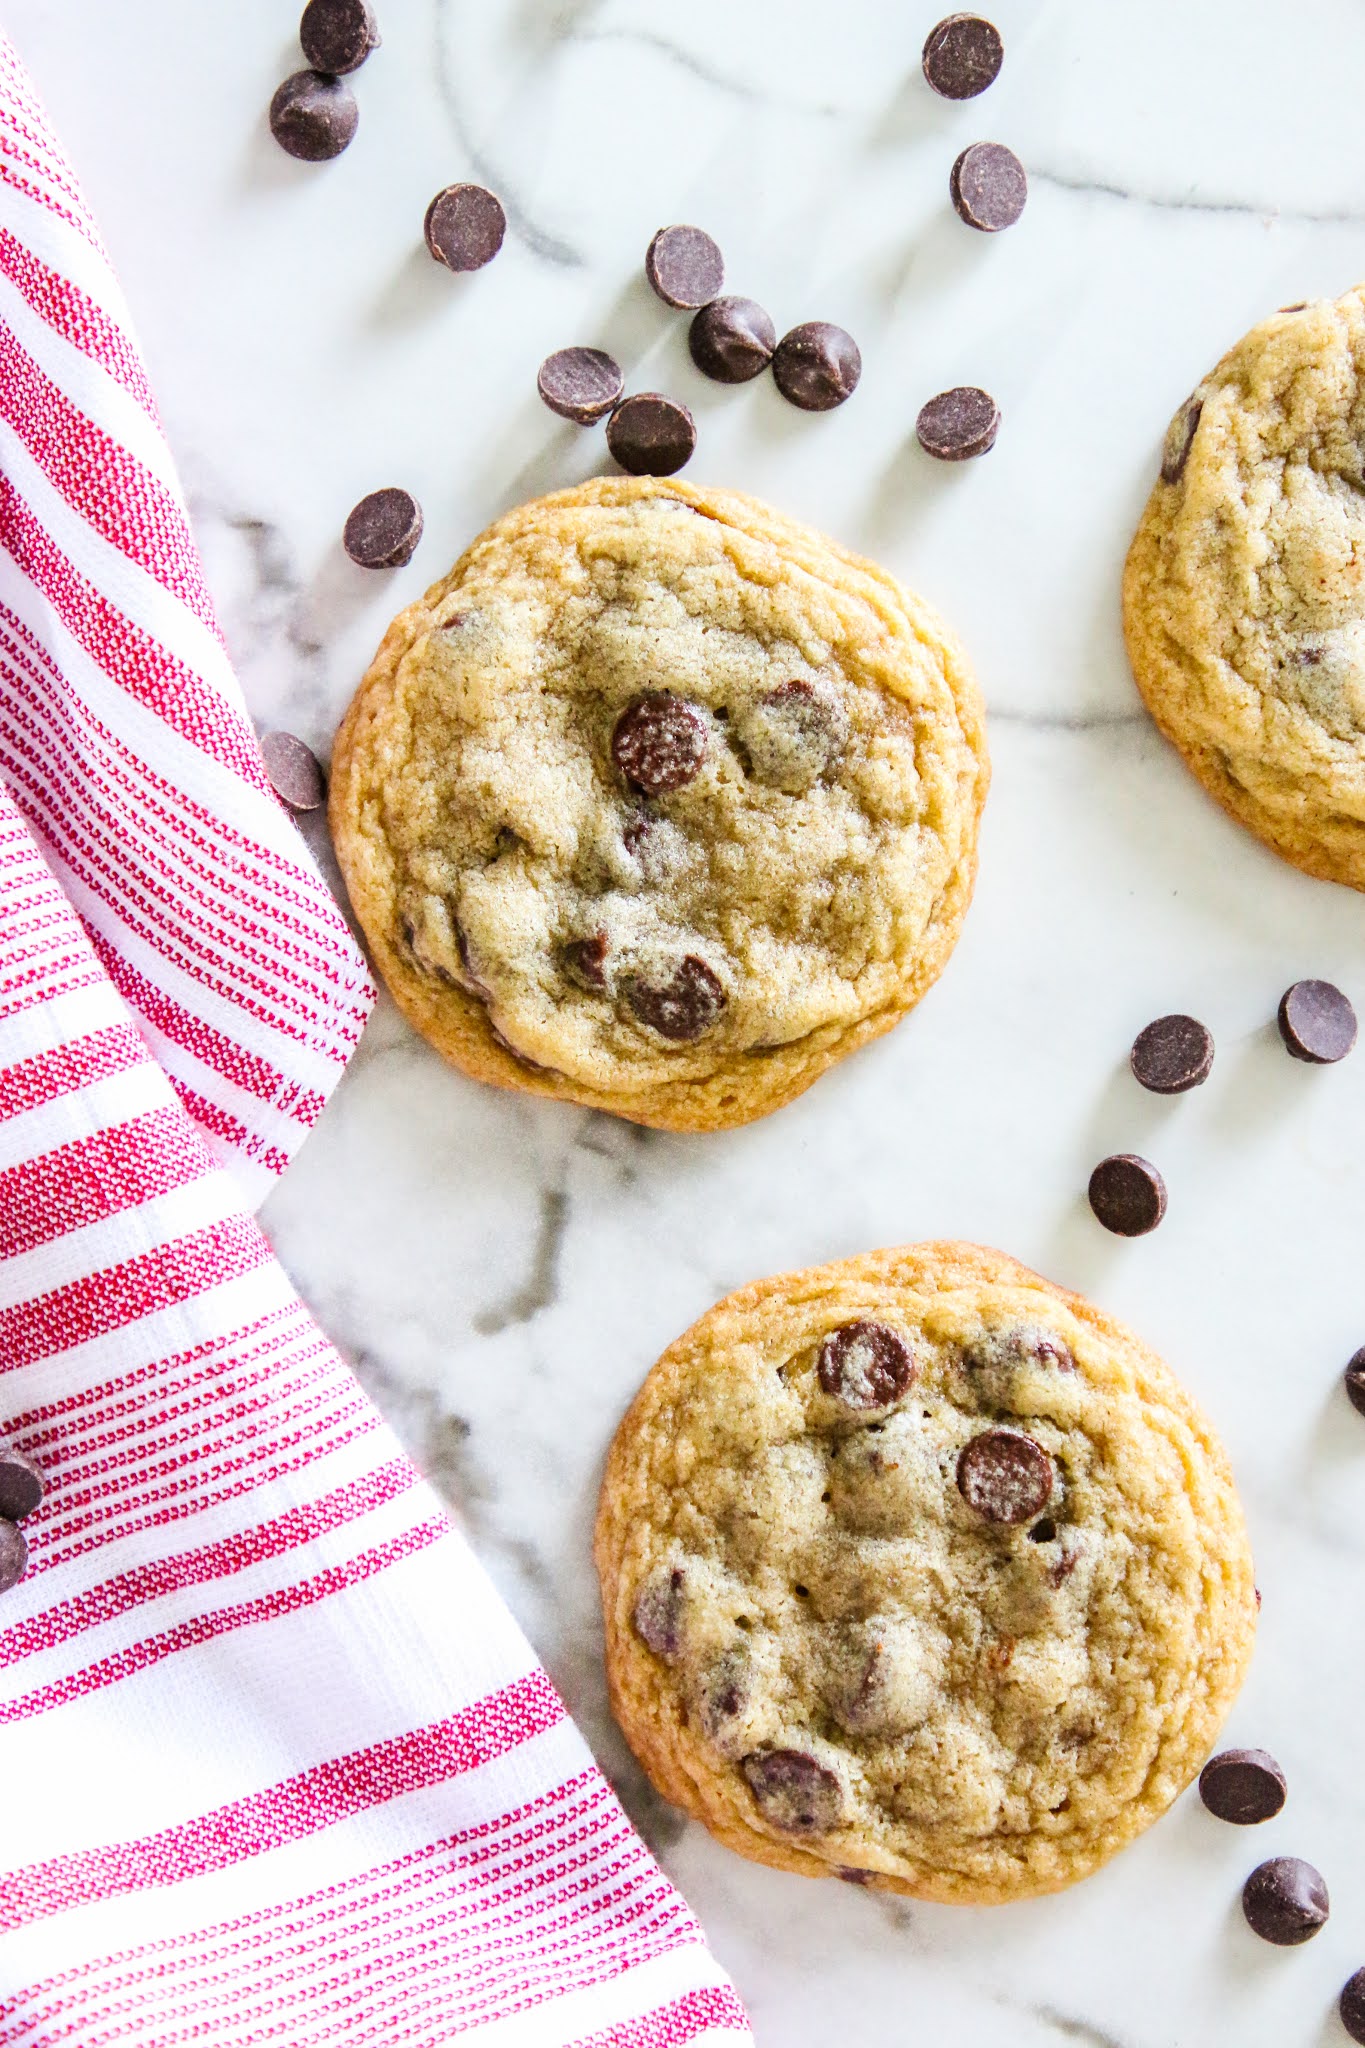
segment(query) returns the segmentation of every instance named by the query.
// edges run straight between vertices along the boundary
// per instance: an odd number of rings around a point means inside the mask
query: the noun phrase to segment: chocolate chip
[[[947,16],[930,31],[923,48],[922,67],[926,82],[941,96],[958,101],[973,98],[987,89],[999,74],[1003,60],[1003,42],[999,30],[985,18],[967,12]]]
[[[843,403],[855,391],[861,376],[861,357],[856,342],[845,330],[828,322],[812,321],[796,326],[787,332],[778,344],[772,358],[772,372],[778,388],[788,401],[803,410],[818,411],[831,409]]]
[[[626,1001],[638,1019],[666,1039],[678,1043],[698,1040],[716,1023],[727,1002],[719,977],[698,956],[689,954],[683,958],[668,981],[661,983],[634,976],[625,986]]]
[[[1216,1755],[1205,1764],[1198,1781],[1200,1796],[1206,1808],[1219,1819],[1238,1825],[1255,1825],[1270,1819],[1280,1812],[1286,1799],[1286,1780],[1279,1766],[1266,1751],[1254,1749],[1234,1749]]]
[[[326,786],[322,768],[312,751],[298,736],[276,730],[262,735],[260,742],[262,756],[268,777],[277,796],[292,812],[301,813],[319,809],[325,800]]]
[[[843,1817],[844,1799],[838,1776],[804,1751],[788,1748],[752,1753],[743,1759],[741,1768],[762,1816],[776,1827],[790,1834],[809,1835],[826,1832],[837,1826]]]
[[[1130,1062],[1134,1078],[1148,1091],[1169,1095],[1187,1091],[1207,1081],[1215,1052],[1211,1033],[1196,1018],[1181,1014],[1172,1014],[1154,1020],[1140,1032],[1131,1049]]]
[[[1365,2044],[1365,1968],[1360,1968],[1348,1979],[1341,1992],[1338,2008],[1342,2025],[1349,2038],[1357,2044]]]
[[[505,209],[493,193],[473,183],[456,183],[438,192],[430,202],[424,220],[424,235],[431,256],[453,271],[461,273],[481,269],[496,256],[504,240],[506,225]]]
[[[704,719],[688,701],[666,692],[650,691],[636,697],[615,722],[611,744],[612,758],[627,781],[646,795],[659,795],[675,791],[690,782],[700,770],[707,754],[708,736]]]
[[[1001,421],[1000,409],[989,393],[978,387],[954,387],[931,398],[919,411],[916,430],[922,449],[936,459],[946,461],[966,460],[985,453],[994,445]]]
[[[19,1521],[35,1511],[44,1497],[45,1485],[39,1468],[23,1454],[11,1448],[0,1447],[0,1517],[10,1521]]]
[[[1242,1893],[1243,1912],[1249,1926],[1261,1938],[1277,1946],[1296,1946],[1317,1934],[1329,1918],[1330,1904],[1326,1886],[1318,1870],[1300,1858],[1276,1857],[1261,1864],[1247,1880]]]
[[[23,1577],[28,1561],[28,1545],[23,1533],[11,1520],[0,1520],[0,1593],[10,1590]]]
[[[849,721],[842,703],[827,690],[819,690],[804,679],[790,679],[762,695],[744,726],[743,735],[750,771],[757,781],[790,794],[803,794],[837,761],[848,741]]]
[[[607,426],[608,449],[619,466],[631,474],[661,477],[674,474],[686,464],[695,450],[697,436],[693,415],[685,405],[661,393],[647,392],[628,396],[614,411]]]
[[[915,1378],[916,1364],[905,1341],[886,1325],[858,1319],[826,1335],[818,1355],[818,1376],[823,1392],[853,1409],[873,1410],[887,1407],[902,1398]]]
[[[725,279],[722,252],[710,236],[695,226],[675,225],[658,230],[650,242],[645,259],[645,274],[656,295],[675,309],[697,309],[719,296]]]
[[[599,931],[591,935],[567,941],[561,949],[561,961],[569,978],[580,986],[593,991],[604,989],[606,983],[605,964],[608,951],[608,941],[605,932]]]
[[[343,547],[355,564],[374,569],[404,566],[411,558],[422,535],[424,523],[421,509],[412,494],[400,487],[386,487],[369,494],[356,504],[347,518],[343,532]]]
[[[559,350],[544,360],[537,375],[537,389],[542,400],[555,414],[580,424],[591,424],[612,410],[623,394],[624,382],[621,369],[612,357],[600,349],[577,346]]]
[[[1021,1432],[1000,1428],[983,1431],[970,1440],[959,1455],[956,1472],[957,1487],[968,1505],[985,1519],[994,1523],[1014,1525],[1032,1520],[1047,1505],[1053,1490],[1054,1476],[1051,1458],[1039,1443]]]
[[[1311,1064],[1333,1064],[1349,1054],[1357,1040],[1356,1012],[1344,994],[1329,982],[1309,979],[1292,985],[1281,998],[1278,1011],[1278,1025],[1284,1044],[1293,1057]]]
[[[1352,1404],[1361,1414],[1365,1416],[1365,1346],[1353,1355],[1344,1371],[1344,1382],[1346,1393]]]
[[[310,69],[294,73],[277,88],[269,108],[269,126],[278,144],[295,159],[316,162],[335,158],[349,145],[358,127],[359,109],[351,89],[341,79]]]
[[[1102,1225],[1113,1233],[1136,1238],[1156,1228],[1165,1214],[1167,1199],[1165,1184],[1157,1169],[1139,1155],[1117,1154],[1102,1160],[1093,1171],[1088,1185],[1088,1199],[1093,1212]]]
[[[772,359],[777,341],[775,325],[766,311],[752,299],[736,296],[716,298],[697,312],[689,327],[689,348],[694,363],[703,374],[716,381],[728,384],[745,383],[759,374]]]
[[[1179,481],[1185,468],[1202,412],[1202,400],[1193,396],[1185,402],[1168,429],[1164,447],[1160,474],[1163,482],[1173,484]]]
[[[1006,146],[985,141],[968,147],[957,157],[950,174],[950,195],[955,209],[966,224],[982,232],[998,232],[1015,224],[1022,214],[1027,200],[1027,177],[1022,163]]]
[[[302,17],[299,34],[304,55],[309,65],[319,72],[334,74],[350,73],[359,67],[381,40],[374,16],[365,0],[309,0]]]
[[[750,1703],[751,1657],[746,1647],[740,1645],[723,1651],[709,1662],[700,1678],[696,1696],[696,1707],[703,1734],[711,1741],[724,1745],[728,1734],[733,1742],[732,1724],[744,1715]]]
[[[676,1657],[680,1649],[685,1588],[684,1572],[676,1567],[651,1579],[637,1594],[632,1616],[635,1631],[650,1650],[667,1661]]]
[[[987,1331],[964,1346],[963,1361],[969,1371],[988,1370],[1002,1367],[1009,1371],[1027,1363],[1068,1373],[1075,1372],[1075,1360],[1064,1341],[1044,1329],[1023,1326],[1004,1330]]]

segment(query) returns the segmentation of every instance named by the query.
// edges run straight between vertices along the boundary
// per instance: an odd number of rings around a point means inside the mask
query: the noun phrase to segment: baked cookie
[[[1268,845],[1311,875],[1365,887],[1365,287],[1284,311],[1258,326],[1229,352],[1180,409],[1168,430],[1160,474],[1129,554],[1124,583],[1125,632],[1137,684],[1157,723],[1212,795]]]
[[[1246,1531],[1225,1456],[1201,1414],[1161,1361],[1116,1322],[995,1251],[933,1242],[766,1280],[726,1298],[663,1354],[621,1425],[607,1461],[596,1531],[612,1707],[654,1784],[730,1846],[759,1862],[951,1902],[990,1903],[1056,1890],[1091,1872],[1159,1816],[1200,1768],[1248,1666],[1257,1610]]]
[[[989,780],[981,706],[965,657],[934,613],[882,571],[747,497],[670,480],[602,479],[519,508],[481,536],[445,579],[394,621],[337,735],[330,817],[340,864],[377,964],[401,1008],[441,1053],[476,1078],[590,1105],[668,1129],[707,1129],[745,1123],[797,1095],[836,1059],[889,1028],[935,980],[953,947],[974,883],[978,819]]]

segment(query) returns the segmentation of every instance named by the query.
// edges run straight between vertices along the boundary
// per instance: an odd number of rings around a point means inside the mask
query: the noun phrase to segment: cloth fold
[[[98,233],[20,64],[0,39],[0,1432],[42,1468],[49,1492],[27,1523],[29,1573],[0,1600],[0,1760],[6,1791],[0,1878],[0,2048],[170,2048],[170,2043],[441,2043],[468,2035],[511,2048],[636,2048],[750,2038],[742,2008],[687,1909],[638,1840],[531,1651],[438,1503],[292,1290],[250,1213],[314,1121],[362,1029],[372,994],[362,959],[293,826],[274,800],[214,619],[169,453]]]

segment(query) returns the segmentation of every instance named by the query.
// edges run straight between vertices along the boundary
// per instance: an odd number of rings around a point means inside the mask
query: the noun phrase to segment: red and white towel
[[[492,2048],[646,2048],[749,2039],[743,2011],[686,1908],[635,1836],[532,1653],[426,1487],[293,1292],[250,1213],[309,1128],[356,1041],[372,996],[363,963],[292,825],[272,797],[219,634],[143,370],[95,227],[21,66],[0,40],[0,1430],[44,1469],[50,1492],[28,1524],[30,1572],[0,1603],[0,2048],[71,2048],[485,2042]]]

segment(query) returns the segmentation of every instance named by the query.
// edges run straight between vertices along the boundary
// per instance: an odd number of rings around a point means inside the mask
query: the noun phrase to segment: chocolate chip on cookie
[[[10,1447],[0,1447],[0,1518],[13,1522],[20,1521],[37,1509],[45,1496],[45,1484],[39,1468],[25,1455]]]
[[[1330,982],[1310,979],[1293,984],[1282,997],[1278,1009],[1278,1027],[1285,1047],[1295,1059],[1312,1064],[1333,1064],[1345,1057],[1354,1047],[1357,1035],[1356,1012],[1347,997]]]
[[[655,796],[673,792],[691,782],[704,764],[708,743],[707,725],[699,712],[685,700],[668,692],[648,691],[637,697],[616,720],[611,745],[614,762],[627,781],[643,794]]]
[[[1171,1014],[1154,1020],[1139,1033],[1131,1049],[1130,1067],[1139,1084],[1149,1091],[1168,1095],[1187,1091],[1207,1081],[1215,1050],[1212,1035],[1201,1022],[1184,1014]]]
[[[632,1614],[634,1630],[650,1650],[667,1661],[676,1657],[681,1647],[685,1584],[684,1572],[679,1566],[650,1579],[637,1595]]]
[[[11,1521],[0,1518],[0,1594],[9,1590],[23,1577],[28,1561],[28,1544],[23,1532]]]
[[[506,212],[495,194],[476,184],[459,182],[442,189],[431,199],[424,220],[424,236],[430,255],[455,273],[472,272],[485,266],[498,254],[506,233]]]
[[[1000,409],[990,394],[978,387],[954,387],[934,396],[921,408],[916,425],[917,438],[926,453],[938,460],[955,462],[970,459],[989,451],[996,441],[1001,421]]]
[[[956,1471],[957,1488],[968,1505],[986,1521],[1013,1526],[1033,1519],[1047,1505],[1054,1488],[1053,1463],[1044,1448],[1032,1438],[1015,1430],[997,1428],[984,1431],[970,1439],[959,1456]]]
[[[421,540],[424,524],[421,508],[411,493],[399,487],[386,487],[370,493],[356,504],[347,518],[343,532],[343,546],[353,562],[362,567],[376,569],[405,566]]]
[[[689,327],[689,348],[694,364],[709,378],[727,384],[740,384],[758,376],[771,360],[777,343],[776,328],[769,314],[752,299],[736,296],[716,298],[697,312]]]
[[[1315,1936],[1326,1923],[1330,1912],[1329,1896],[1322,1875],[1306,1861],[1289,1855],[1262,1862],[1247,1880],[1242,1893],[1243,1912],[1249,1926],[1261,1939],[1278,1946],[1296,1946]]]
[[[625,999],[638,1020],[672,1043],[690,1043],[699,1039],[716,1024],[726,1005],[725,989],[716,974],[700,957],[689,953],[679,962],[669,979],[661,981],[639,975],[630,977],[625,984]]]
[[[1358,2044],[1365,2044],[1365,1967],[1361,1967],[1349,1978],[1341,1991],[1338,2007],[1341,2023],[1350,2040]]]
[[[724,1752],[733,1750],[735,1729],[743,1719],[750,1704],[751,1658],[745,1645],[732,1645],[709,1660],[700,1673],[695,1692],[695,1704],[702,1734]]]
[[[1149,1233],[1162,1221],[1168,1203],[1164,1179],[1152,1164],[1138,1155],[1120,1154],[1103,1159],[1093,1170],[1088,1187],[1088,1201],[1099,1223],[1115,1234],[1134,1237]]]
[[[330,160],[343,152],[353,139],[359,123],[359,109],[352,90],[342,79],[310,69],[291,74],[277,89],[270,103],[269,124],[275,140],[288,154],[300,160],[314,162]]]
[[[772,372],[778,388],[788,401],[803,410],[818,411],[835,408],[852,395],[861,377],[861,354],[852,336],[835,324],[814,320],[797,326],[785,333],[772,355]]]
[[[800,678],[789,680],[764,693],[742,722],[742,736],[750,771],[757,781],[790,794],[803,794],[835,766],[845,750],[849,734],[848,716],[835,694]]]
[[[625,398],[612,413],[607,429],[607,448],[618,465],[630,474],[660,477],[671,476],[683,467],[696,449],[696,424],[689,407],[661,393],[644,392]]]
[[[696,226],[676,225],[658,230],[651,241],[644,260],[647,279],[657,296],[674,309],[689,310],[704,306],[720,294],[725,277],[722,253],[712,238]]]
[[[560,951],[561,962],[569,979],[585,989],[599,991],[606,987],[605,966],[609,950],[606,932],[600,930],[589,935],[566,941]]]
[[[965,223],[980,232],[995,233],[1014,225],[1023,213],[1027,199],[1027,177],[1022,163],[1006,146],[989,141],[969,146],[958,156],[950,171],[950,194],[954,208]]]
[[[375,18],[366,0],[309,0],[301,19],[299,34],[304,56],[311,67],[320,72],[336,75],[349,73],[357,69],[380,43],[381,39]]]
[[[1003,60],[1003,41],[998,29],[988,20],[972,13],[956,13],[940,21],[930,32],[923,47],[922,70],[928,85],[941,96],[958,101],[976,97],[990,86],[999,74]]]
[[[1025,1364],[1037,1365],[1067,1373],[1075,1372],[1075,1360],[1069,1348],[1063,1340],[1047,1330],[1030,1326],[1020,1326],[996,1331],[987,1331],[964,1346],[963,1361],[969,1372],[983,1372],[1004,1368],[1007,1372]]]
[[[1285,1805],[1286,1778],[1274,1758],[1261,1749],[1232,1749],[1214,1756],[1204,1767],[1197,1782],[1203,1805],[1218,1818],[1236,1825],[1257,1825],[1276,1816]]]
[[[1203,410],[1203,400],[1193,395],[1177,413],[1168,430],[1165,440],[1160,474],[1162,482],[1173,485],[1178,482],[1184,473]]]
[[[1352,1404],[1361,1414],[1365,1416],[1365,1346],[1353,1355],[1346,1368],[1343,1376],[1346,1393]]]
[[[610,355],[599,349],[577,346],[557,350],[541,364],[537,379],[538,393],[547,407],[561,417],[579,424],[590,424],[608,414],[621,398],[625,386],[621,369]]]
[[[769,1823],[789,1834],[808,1835],[828,1832],[839,1824],[844,1808],[843,1788],[837,1775],[806,1752],[790,1747],[751,1753],[741,1767],[760,1812]]]
[[[262,757],[272,788],[287,808],[296,813],[306,813],[320,808],[326,799],[326,782],[320,763],[305,742],[289,732],[273,731],[262,735],[260,741]]]
[[[915,1376],[916,1365],[908,1346],[899,1335],[884,1324],[861,1319],[845,1325],[825,1337],[819,1350],[817,1367],[820,1384],[826,1394],[853,1409],[874,1410],[888,1407],[905,1396]]]

